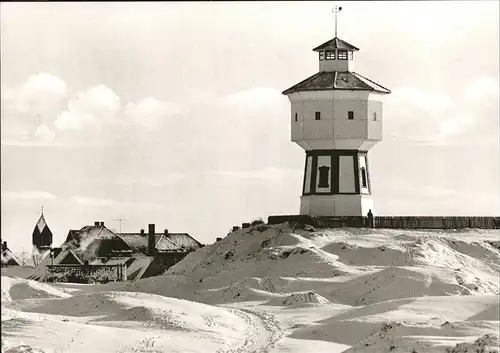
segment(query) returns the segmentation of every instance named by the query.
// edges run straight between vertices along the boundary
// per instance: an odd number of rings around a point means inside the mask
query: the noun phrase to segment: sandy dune
[[[498,352],[500,273],[499,231],[472,230],[443,232],[429,231],[345,229],[309,231],[282,226],[237,231],[216,244],[202,248],[188,256],[163,276],[131,282],[111,283],[103,285],[47,284],[10,276],[8,271],[2,270],[2,352],[114,352],[270,352],[376,352],[422,353]]]

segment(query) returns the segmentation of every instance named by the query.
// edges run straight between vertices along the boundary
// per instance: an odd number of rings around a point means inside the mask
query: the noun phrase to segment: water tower
[[[335,21],[335,37],[312,50],[318,53],[319,65],[319,72],[309,77],[283,92],[289,98],[291,105],[291,140],[296,143],[305,150],[305,164],[300,211],[300,215],[323,216],[365,216],[370,209],[374,211],[369,169],[368,156],[369,149],[382,139],[382,97],[391,91],[354,71],[354,56],[358,48],[337,37]],[[342,8],[335,8],[335,17]]]

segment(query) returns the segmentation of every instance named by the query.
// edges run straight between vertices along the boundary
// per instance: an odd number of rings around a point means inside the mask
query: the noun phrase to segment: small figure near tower
[[[373,207],[368,160],[368,150],[382,139],[382,97],[391,91],[354,71],[354,55],[359,49],[337,37],[337,14],[343,8],[335,6],[335,37],[312,50],[319,54],[319,72],[284,91],[291,103],[291,139],[306,151],[302,198],[299,214],[315,216],[365,216]]]
[[[52,244],[53,239],[53,235],[46,222],[43,212],[43,205],[41,209],[41,214],[39,219],[36,224],[32,234],[32,242],[34,250],[41,252],[45,251],[50,249]]]

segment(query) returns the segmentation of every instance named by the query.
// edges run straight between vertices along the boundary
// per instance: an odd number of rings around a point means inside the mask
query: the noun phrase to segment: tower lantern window
[[[347,60],[347,51],[345,50],[338,50],[338,59],[341,60]]]
[[[353,51],[349,50],[348,53],[348,60],[353,60]]]
[[[334,60],[335,58],[335,51],[333,50],[327,50],[325,51],[326,59],[327,60]]]
[[[324,51],[320,51],[319,54],[319,60],[322,61],[324,60]]]

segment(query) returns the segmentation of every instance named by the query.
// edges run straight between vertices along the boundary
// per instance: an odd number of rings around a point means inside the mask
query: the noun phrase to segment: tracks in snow
[[[270,349],[275,347],[284,336],[284,332],[280,327],[278,320],[272,315],[265,311],[253,309],[228,307],[229,306],[222,306],[245,321],[246,327],[244,334],[245,338],[243,344],[239,347],[226,349],[222,348],[218,349],[215,353],[268,353]]]

